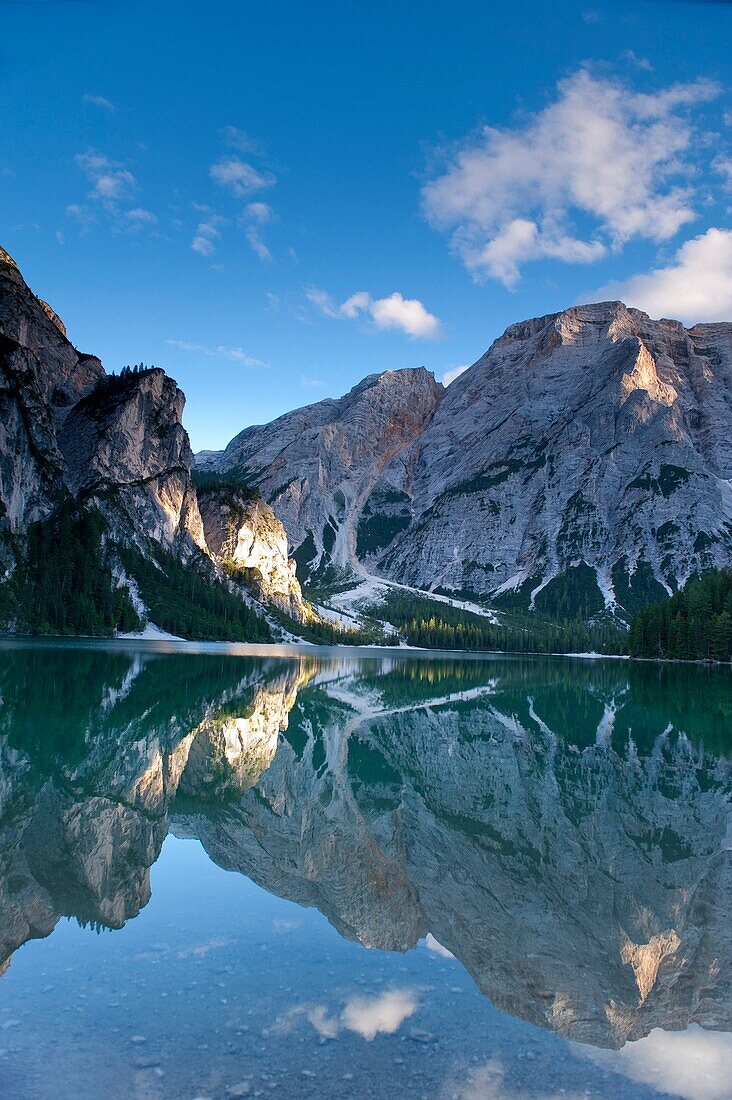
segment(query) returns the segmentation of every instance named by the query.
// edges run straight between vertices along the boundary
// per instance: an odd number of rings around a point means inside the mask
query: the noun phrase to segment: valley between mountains
[[[691,578],[732,566],[732,323],[699,324],[690,329],[614,302],[582,306],[512,325],[476,363],[446,389],[423,367],[370,375],[344,396],[291,411],[269,425],[245,427],[222,452],[192,453],[182,421],[185,396],[164,370],[142,366],[109,375],[96,357],[76,351],[55,311],[29,289],[11,256],[0,248],[0,623],[5,632],[80,634],[164,632],[184,637],[260,642],[292,637],[321,642],[455,645],[460,648],[624,651],[632,617],[644,606],[683,588]]]

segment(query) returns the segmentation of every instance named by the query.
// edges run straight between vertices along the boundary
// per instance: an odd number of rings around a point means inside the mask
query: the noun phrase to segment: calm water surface
[[[226,646],[0,644],[0,1096],[15,1100],[224,1099],[240,1096],[434,1098],[680,1097],[709,1100],[732,1096],[732,831],[730,827],[732,682],[729,670],[545,659],[422,657],[335,651],[228,652]]]

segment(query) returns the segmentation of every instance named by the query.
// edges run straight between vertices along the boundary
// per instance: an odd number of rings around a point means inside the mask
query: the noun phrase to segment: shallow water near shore
[[[722,1098],[728,1096],[732,1070],[732,673],[727,669],[578,660],[143,642],[6,642],[0,643],[0,1096],[22,1100],[117,1098],[337,1097],[552,1098],[561,1096]]]

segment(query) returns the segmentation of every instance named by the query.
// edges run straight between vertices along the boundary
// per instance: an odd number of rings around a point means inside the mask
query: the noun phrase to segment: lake
[[[0,642],[0,1096],[21,1100],[166,1100],[241,1097],[404,1097],[478,1100],[577,1097],[678,1097],[712,1100],[732,1095],[732,675],[729,669],[566,658],[525,658],[160,643],[42,643]]]

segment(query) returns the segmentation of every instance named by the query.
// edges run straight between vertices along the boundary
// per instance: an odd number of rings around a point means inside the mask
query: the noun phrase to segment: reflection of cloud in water
[[[340,1023],[337,1017],[330,1014],[327,1008],[322,1005],[316,1005],[307,1011],[307,1018],[309,1022],[323,1039],[336,1039],[340,1030]]]
[[[450,1100],[560,1100],[560,1093],[540,1091],[528,1092],[524,1089],[514,1089],[505,1084],[505,1072],[499,1058],[492,1058],[482,1066],[470,1070],[461,1081],[451,1077],[445,1084],[441,1096]],[[569,1093],[562,1088],[561,1100],[584,1100],[588,1093]]]
[[[392,1034],[398,1030],[404,1020],[413,1015],[417,1008],[417,1001],[413,993],[408,990],[393,989],[373,998],[355,997],[348,1001],[342,1014],[342,1020],[345,1027],[361,1035],[370,1042],[378,1033]]]
[[[182,959],[190,957],[203,957],[213,950],[229,946],[234,942],[231,940],[219,938],[214,938],[204,943],[190,946],[182,949],[177,952],[177,958]]]
[[[438,941],[431,933],[428,932],[423,942],[425,947],[431,952],[447,959],[454,959],[455,955],[442,945]]]
[[[275,919],[272,924],[273,931],[276,933],[284,933],[296,930],[300,927],[302,922],[298,920],[286,919]]]
[[[414,1014],[418,1007],[418,999],[412,990],[395,988],[374,996],[359,995],[348,998],[340,1013],[331,1011],[327,1006],[321,1004],[296,1006],[275,1022],[268,1033],[280,1035],[289,1034],[297,1025],[297,1021],[304,1016],[322,1039],[336,1039],[343,1030],[355,1032],[370,1042],[379,1034],[394,1034],[405,1020]]]
[[[599,1065],[634,1081],[688,1100],[725,1100],[730,1096],[732,1087],[732,1035],[704,1030],[697,1025],[692,1025],[684,1032],[672,1032],[656,1029],[646,1037],[626,1045],[622,1050],[614,1052],[583,1048],[574,1048]]]

